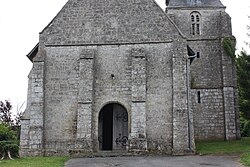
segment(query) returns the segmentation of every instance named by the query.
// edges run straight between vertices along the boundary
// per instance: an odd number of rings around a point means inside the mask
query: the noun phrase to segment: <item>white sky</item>
[[[0,3],[0,102],[6,99],[11,101],[14,106],[20,105],[26,100],[27,96],[28,79],[27,77],[32,66],[32,64],[26,56],[37,43],[39,34],[43,29],[54,17],[60,10],[67,1],[68,0],[1,0]],[[247,48],[243,41],[250,41],[246,34],[247,32],[246,25],[250,25],[250,21],[247,16],[250,15],[250,0],[221,0],[223,4],[228,8],[226,10],[232,18],[233,34],[236,38],[238,43],[237,47],[239,51],[242,48],[248,49]],[[165,0],[156,0],[161,7],[165,9]]]

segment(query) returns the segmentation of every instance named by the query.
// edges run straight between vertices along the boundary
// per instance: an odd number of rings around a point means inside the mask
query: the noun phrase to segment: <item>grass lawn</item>
[[[23,158],[12,160],[0,160],[0,167],[63,167],[65,162],[70,158],[66,157],[29,157],[27,158]]]
[[[242,155],[241,158],[241,163],[246,166],[250,166],[250,153],[246,153]]]
[[[241,156],[241,163],[245,165],[246,166],[250,166],[250,138],[242,138],[241,140],[233,141],[208,141],[196,142],[196,148],[198,153],[203,154],[217,154],[215,155],[222,154],[240,154]]]

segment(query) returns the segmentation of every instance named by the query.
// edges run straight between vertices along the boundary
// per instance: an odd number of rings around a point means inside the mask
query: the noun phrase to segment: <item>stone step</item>
[[[92,156],[97,157],[113,157],[128,156],[133,156],[138,155],[137,153],[124,151],[100,151],[92,154],[94,155]]]
[[[78,150],[74,149],[76,150],[71,150],[70,153],[70,157],[76,158],[89,157],[89,158],[94,157],[113,157],[130,156],[136,156],[145,154],[145,152],[128,152],[123,150],[107,151],[90,152],[86,152],[86,150],[76,149]]]

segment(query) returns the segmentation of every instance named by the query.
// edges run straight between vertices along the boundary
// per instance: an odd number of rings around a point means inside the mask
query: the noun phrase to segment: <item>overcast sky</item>
[[[26,100],[27,96],[28,79],[27,77],[32,67],[32,64],[26,56],[38,42],[38,35],[42,30],[54,17],[68,0],[1,0],[0,3],[0,101],[4,101],[6,99],[11,101],[14,106],[20,105]],[[242,48],[247,48],[244,43],[244,41],[250,41],[246,36],[247,31],[246,27],[250,22],[248,19],[248,15],[250,15],[250,0],[221,0],[223,4],[228,8],[226,10],[232,18],[233,34],[237,39],[238,44],[237,45],[238,51]],[[156,0],[161,7],[165,9],[165,0]]]

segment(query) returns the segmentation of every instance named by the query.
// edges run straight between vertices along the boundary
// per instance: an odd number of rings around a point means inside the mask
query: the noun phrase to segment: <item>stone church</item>
[[[240,138],[239,127],[239,116],[237,106],[237,95],[235,66],[233,61],[223,48],[224,38],[233,39],[231,27],[231,19],[225,11],[225,6],[218,0],[167,0],[165,13],[154,0],[69,0],[51,22],[40,33],[39,42],[27,56],[33,64],[29,77],[27,108],[22,119],[20,149],[21,156],[51,155],[68,155],[72,153],[81,153],[90,155],[107,150],[114,152],[148,152],[164,154],[181,155],[195,152],[195,140],[234,140]]]

